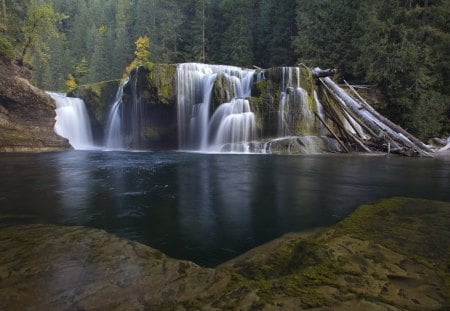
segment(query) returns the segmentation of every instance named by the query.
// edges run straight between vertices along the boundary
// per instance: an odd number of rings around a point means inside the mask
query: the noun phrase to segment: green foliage
[[[141,36],[136,40],[135,44],[136,48],[134,53],[135,57],[136,60],[142,64],[146,62],[150,61],[150,53],[149,49],[150,45],[149,37],[145,36]]]
[[[57,27],[63,20],[67,18],[64,14],[56,13],[51,5],[34,5],[29,10],[23,27],[24,43],[21,56],[23,60],[27,56],[29,51],[32,50],[41,61],[47,61],[48,59],[49,48],[47,44],[47,39],[53,37],[57,37],[59,34]]]
[[[128,76],[130,74],[132,70],[139,66],[144,66],[148,69],[152,69],[153,65],[150,61],[150,42],[148,37],[146,36],[141,36],[136,40],[135,45],[135,51],[134,53],[135,57],[133,61],[125,68],[125,71],[124,76]]]
[[[16,49],[22,49],[22,55],[35,66],[35,83],[48,89],[62,89],[68,73],[72,72],[76,80],[86,83],[119,78],[128,63],[132,69],[139,64],[150,64],[150,54],[152,62],[173,63],[194,61],[249,66],[256,65],[266,68],[276,66],[292,66],[301,61],[311,67],[337,68],[339,77],[351,82],[374,85],[383,98],[383,113],[393,120],[422,138],[450,135],[450,55],[450,29],[448,23],[450,4],[449,0],[429,1],[410,0],[406,1],[295,0],[163,0],[114,0],[77,1],[65,0],[33,0],[5,1],[7,14],[6,37]],[[148,55],[133,55],[133,43],[141,37],[150,39],[148,47],[143,49]]]
[[[65,83],[67,93],[69,93],[76,89],[78,85],[73,75],[69,74]]]
[[[450,45],[450,37],[448,25],[445,21],[450,13],[449,1],[412,1],[404,2],[383,0],[379,1],[360,1],[356,3],[345,0],[332,1],[316,0],[307,2],[298,0],[298,9],[297,26],[299,30],[294,45],[302,62],[312,66],[333,67],[339,69],[339,75],[348,80],[375,85],[381,91],[386,102],[385,112],[388,117],[423,139],[448,134],[450,104],[449,81],[450,58],[448,52]]]
[[[11,61],[15,56],[14,49],[12,45],[8,39],[3,37],[1,37],[0,40],[0,59],[3,59],[7,61]]]
[[[90,73],[90,70],[88,60],[83,56],[79,63],[75,65],[74,70],[74,77],[79,81],[81,80]]]

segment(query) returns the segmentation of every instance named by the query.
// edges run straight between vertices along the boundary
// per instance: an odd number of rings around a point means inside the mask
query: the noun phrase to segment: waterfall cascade
[[[292,135],[323,135],[320,130],[321,126],[314,114],[314,111],[324,118],[324,113],[323,108],[318,101],[316,103],[317,107],[311,106],[309,102],[309,96],[308,92],[300,86],[301,76],[300,67],[282,67],[281,78],[281,90],[279,106],[278,127],[278,137],[284,137]],[[298,124],[301,124],[301,132],[299,132]]]
[[[119,150],[124,148],[124,137],[122,131],[122,115],[123,107],[122,109],[123,99],[123,95],[124,87],[130,82],[128,77],[122,84],[120,84],[117,92],[115,98],[114,102],[109,112],[107,124],[106,129],[105,143],[104,144],[107,149],[115,150]]]
[[[109,112],[105,135],[105,141],[104,146],[108,149],[114,150],[129,149],[137,150],[143,148],[143,143],[142,142],[145,128],[148,122],[148,117],[145,105],[141,100],[139,86],[139,72],[141,67],[137,67],[130,77],[125,80],[119,87],[115,97],[115,100]],[[131,104],[124,105],[124,89],[129,86],[131,90]]]
[[[56,106],[56,121],[54,129],[57,134],[67,139],[74,149],[78,150],[94,148],[92,133],[88,112],[87,112],[84,101],[78,98],[67,97],[66,94],[49,92],[47,93],[55,100]]]
[[[195,63],[186,63],[178,66],[177,73],[178,128],[179,138],[179,148],[183,150],[197,150],[207,152],[214,151],[218,152],[222,151],[243,152],[248,151],[248,143],[255,138],[255,117],[251,110],[247,99],[251,94],[251,87],[255,79],[255,71],[232,66],[210,65]],[[214,110],[212,103],[212,98],[215,82],[220,78],[224,79],[223,86],[228,103],[214,103],[220,105]]]

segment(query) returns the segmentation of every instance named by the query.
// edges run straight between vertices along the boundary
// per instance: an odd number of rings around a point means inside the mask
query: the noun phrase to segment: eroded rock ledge
[[[404,198],[393,198],[360,207],[351,215],[335,226],[313,233],[290,234],[253,250],[214,269],[206,269],[189,262],[171,259],[160,252],[144,245],[119,238],[100,230],[78,227],[65,227],[49,225],[34,225],[2,228],[0,234],[0,309],[13,310],[32,308],[39,310],[90,309],[120,310],[167,309],[203,309],[214,310],[231,309],[294,310],[311,308],[341,310],[443,310],[450,307],[450,203]]]
[[[59,136],[54,132],[55,116],[55,104],[51,98],[44,92],[33,86],[25,79],[21,77],[13,75],[6,75],[10,71],[0,72],[0,152],[33,152],[66,150],[71,149],[70,145],[67,140]],[[0,69],[7,68],[2,65]]]

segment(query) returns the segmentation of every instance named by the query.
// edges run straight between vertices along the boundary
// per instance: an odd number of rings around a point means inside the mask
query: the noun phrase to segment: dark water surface
[[[338,155],[312,156],[224,155],[184,153],[148,153],[76,151],[60,153],[40,154],[0,154],[0,224],[27,223],[49,223],[95,227],[154,247],[173,257],[191,260],[202,265],[213,266],[288,232],[305,230],[336,223],[361,204],[392,196],[406,196],[450,201],[450,159],[418,159]]]

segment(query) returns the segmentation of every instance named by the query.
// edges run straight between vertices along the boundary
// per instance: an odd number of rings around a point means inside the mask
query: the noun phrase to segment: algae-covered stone
[[[318,111],[314,101],[315,83],[309,71],[305,68],[276,67],[267,69],[263,71],[264,79],[256,82],[252,88],[252,97],[250,101],[252,109],[256,116],[258,129],[260,134],[260,138],[273,138],[283,135],[315,135],[320,136],[321,126],[314,113]],[[285,133],[279,133],[281,113],[280,108],[282,100],[284,105],[283,117],[284,121]],[[288,85],[287,80],[290,76],[291,81],[291,85]]]
[[[177,66],[174,64],[154,64],[150,69],[146,69],[147,73],[148,89],[147,97],[153,102],[158,102],[162,104],[169,105],[173,105],[176,101],[176,72]]]
[[[253,250],[225,264],[221,268],[241,275],[246,278],[237,282],[236,287],[252,284],[260,299],[259,304],[268,305],[296,305],[305,308],[318,308],[344,310],[352,310],[371,305],[373,309],[442,310],[450,308],[450,288],[448,264],[450,263],[450,203],[406,198],[393,198],[360,207],[346,219],[334,227],[313,233],[305,234],[291,234]]]
[[[251,309],[276,310],[293,310],[313,308],[317,310],[399,310],[447,310],[450,306],[450,203],[406,198],[393,198],[362,206],[343,221],[332,227],[307,233],[292,233],[254,249],[214,269],[202,268],[190,262],[171,259],[158,251],[138,243],[125,240],[95,229],[46,225],[33,225],[1,228],[0,235],[0,310],[18,310],[30,308],[50,310],[71,309],[130,309],[247,310]]]
[[[216,78],[214,82],[212,93],[211,113],[217,109],[217,107],[224,103],[230,102],[230,100],[235,97],[234,88],[233,84],[231,79],[227,78],[224,74],[219,74]]]
[[[123,102],[123,130],[129,141],[127,145],[133,148],[152,149],[176,149],[178,144],[177,107],[176,80],[176,65],[172,64],[154,64],[150,67],[139,67],[132,71],[129,83],[124,87]],[[139,133],[134,132],[137,124],[139,128]]]

